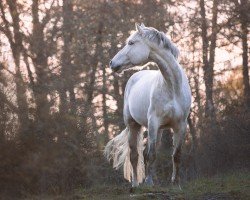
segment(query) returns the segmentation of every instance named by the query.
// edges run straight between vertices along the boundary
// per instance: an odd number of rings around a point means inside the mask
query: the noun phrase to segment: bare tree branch
[[[13,38],[13,36],[9,28],[10,27],[10,23],[6,18],[4,8],[3,3],[4,2],[0,1],[0,5],[1,17],[4,23],[5,27],[5,28],[1,26],[0,27],[0,31],[4,33],[8,39],[11,45],[15,44],[14,43]]]

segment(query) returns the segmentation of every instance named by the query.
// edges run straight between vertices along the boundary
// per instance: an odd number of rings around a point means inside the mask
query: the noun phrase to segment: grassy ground
[[[185,199],[191,200],[195,199],[214,200],[229,200],[233,199],[238,200],[245,200],[250,199],[250,172],[243,172],[239,173],[234,173],[221,175],[210,178],[203,178],[188,182],[182,186],[182,190],[179,189],[179,187],[169,186],[163,187],[157,186],[149,188],[150,187],[141,186],[131,195],[127,186],[110,186],[112,185],[100,186],[88,190],[84,189],[80,189],[76,191],[73,195],[65,197],[60,196],[56,197],[40,197],[28,198],[31,199],[47,199],[45,200],[54,199],[68,199],[91,200],[119,200],[134,199],[138,200],[151,199],[162,199],[166,200],[170,199],[177,200]]]

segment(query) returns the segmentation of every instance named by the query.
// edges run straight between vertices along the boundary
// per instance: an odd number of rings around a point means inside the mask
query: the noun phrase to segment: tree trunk
[[[14,58],[16,75],[15,79],[16,87],[17,102],[18,108],[18,117],[20,124],[20,130],[21,134],[24,134],[28,128],[29,124],[28,111],[28,106],[26,94],[26,89],[25,84],[23,80],[20,68],[20,63],[22,47],[22,37],[20,32],[20,28],[19,21],[20,23],[19,13],[17,9],[16,1],[14,1],[8,0],[7,3],[9,7],[10,14],[13,22],[12,24],[13,26],[13,39],[15,40],[10,41],[13,58]],[[10,35],[8,38],[12,38]],[[10,29],[8,32],[11,33]]]
[[[76,113],[76,102],[74,90],[74,83],[72,79],[73,75],[73,68],[71,60],[71,47],[72,37],[73,33],[72,32],[74,27],[72,26],[73,22],[72,23],[73,15],[73,5],[71,1],[65,0],[63,2],[63,38],[64,44],[63,48],[62,61],[62,79],[61,81],[62,89],[60,92],[60,103],[61,101],[60,109],[62,112],[66,112],[70,107],[72,115]],[[70,105],[67,105],[67,101],[66,94],[67,90],[69,93],[69,97]]]
[[[117,77],[113,75],[114,83],[113,82],[114,90],[114,97],[117,102],[117,106],[116,115],[122,119],[123,119],[123,103],[124,99],[122,95],[121,93],[120,95],[120,90],[122,89],[119,83],[122,80],[118,80],[118,78]],[[109,55],[111,59],[115,54],[116,52],[117,54],[118,49],[114,42],[116,38],[115,34],[112,34],[111,39],[111,47],[113,47],[109,49]],[[124,128],[124,124],[123,120],[122,120],[118,122],[119,130],[121,130],[121,132]]]
[[[248,58],[248,22],[249,24],[248,18],[248,14],[249,10],[246,8],[249,8],[250,6],[247,7],[247,1],[245,0],[241,0],[241,6],[240,4],[241,9],[239,9],[240,18],[241,28],[242,49],[243,51],[242,55],[243,65],[243,71],[242,69],[243,75],[244,94],[245,101],[245,105],[249,108],[250,108],[250,92],[249,77]]]
[[[91,115],[92,122],[93,127],[97,127],[96,120],[93,115],[94,109],[92,106],[92,101],[94,97],[94,93],[96,77],[96,74],[98,66],[98,61],[100,60],[99,55],[102,44],[103,36],[102,37],[103,28],[103,24],[100,20],[99,22],[95,41],[96,46],[95,50],[95,54],[93,57],[92,64],[93,62],[91,69],[87,86],[86,87],[86,92],[87,98],[86,103],[87,107],[85,113],[90,113],[91,111],[90,117]],[[87,124],[87,116],[85,115],[82,116],[83,120],[83,123]],[[97,130],[94,130],[94,132],[97,132]]]
[[[41,131],[45,130],[46,126],[46,121],[48,120],[49,112],[49,106],[47,98],[48,90],[47,81],[47,55],[45,42],[44,40],[43,27],[39,20],[38,11],[39,11],[38,4],[38,0],[33,0],[32,8],[33,28],[32,42],[31,49],[34,56],[32,58],[35,69],[35,70],[37,77],[37,81],[34,88],[34,93],[36,104],[36,120],[39,124],[40,129],[38,130]]]
[[[6,128],[7,116],[6,107],[4,101],[0,100],[0,112],[1,110],[0,117],[0,145],[4,143],[5,141],[5,132]],[[1,96],[0,98],[1,100]]]
[[[217,8],[218,4],[217,0],[213,0],[213,4],[212,15],[213,13],[212,22],[212,26],[211,43],[209,48],[209,40],[207,34],[208,26],[206,20],[206,13],[204,0],[200,0],[200,6],[201,10],[200,12],[202,19],[202,40],[203,58],[203,62],[204,80],[206,89],[205,91],[206,95],[205,110],[205,116],[210,120],[215,121],[216,119],[213,98],[213,91],[214,69],[214,65],[215,51],[216,45],[217,25],[217,12],[218,12]],[[208,53],[209,55],[209,60],[208,57]]]
[[[106,100],[107,102],[106,96],[107,92],[106,83],[106,70],[104,65],[102,65],[103,70],[101,71],[103,71],[102,78],[103,83],[102,88],[102,107],[103,115],[104,131],[104,135],[107,136],[108,134],[108,128],[109,122],[107,108]]]

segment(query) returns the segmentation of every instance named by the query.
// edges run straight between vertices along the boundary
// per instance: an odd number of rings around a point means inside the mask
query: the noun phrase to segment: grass
[[[148,187],[142,186],[137,189],[134,194],[130,195],[128,188],[121,187],[117,186],[105,186],[97,188],[90,190],[83,190],[79,192],[85,195],[83,199],[104,199],[108,200],[115,199],[235,199],[239,200],[250,199],[250,172],[242,172],[240,173],[236,173],[226,174],[215,176],[211,178],[202,178],[191,181],[187,183],[182,186],[182,190],[175,186],[159,187]]]
[[[212,199],[217,199],[232,200],[230,199],[245,200],[250,199],[250,172],[240,172],[236,173],[230,173],[219,175],[209,178],[201,178],[188,182],[182,186],[182,190],[179,189],[179,187],[170,185],[165,187],[159,186],[151,187],[141,186],[135,190],[134,194],[130,194],[128,185],[114,185],[116,186],[108,185],[101,185],[94,187],[90,189],[85,189],[81,188],[75,191],[75,193],[70,196],[64,197],[60,196],[56,197],[40,198],[30,198],[33,199],[47,199],[45,200],[54,199],[62,200],[67,199],[90,200],[125,200],[130,199],[141,200],[150,199],[179,200]]]
[[[185,185],[183,190],[184,190],[187,199],[190,199],[205,198],[205,196],[224,196],[222,195],[227,196],[228,199],[250,199],[250,173],[248,172],[243,172],[239,173],[235,173],[220,175],[210,178],[201,178],[190,182]]]

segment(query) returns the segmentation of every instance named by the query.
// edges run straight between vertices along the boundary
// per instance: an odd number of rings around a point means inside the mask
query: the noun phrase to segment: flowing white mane
[[[177,59],[179,55],[179,51],[175,44],[165,35],[165,33],[159,31],[154,28],[150,27],[147,27],[143,28],[145,34],[141,36],[148,39],[152,42],[156,43],[157,45],[161,45],[165,48],[171,51],[172,55]]]

